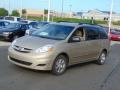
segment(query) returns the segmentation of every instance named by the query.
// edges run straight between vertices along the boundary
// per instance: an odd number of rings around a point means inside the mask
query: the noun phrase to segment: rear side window
[[[18,18],[17,17],[17,21],[20,21],[22,19]]]
[[[100,29],[100,39],[108,39],[108,36],[106,31],[103,30],[105,29]]]
[[[99,30],[95,28],[90,28],[92,27],[88,28],[87,26],[86,31],[86,40],[95,40],[99,39]]]
[[[21,29],[25,29],[23,30],[29,29],[29,25],[21,25]]]
[[[0,22],[0,26],[4,26],[4,23],[2,22]]]
[[[14,21],[14,18],[12,17],[5,17],[5,20],[9,20]]]
[[[10,24],[9,22],[4,22],[5,27],[6,26]]]

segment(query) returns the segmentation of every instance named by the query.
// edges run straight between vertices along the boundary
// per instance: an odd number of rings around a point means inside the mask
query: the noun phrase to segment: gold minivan
[[[74,64],[82,63],[95,60],[98,64],[102,65],[105,63],[107,54],[108,54],[109,50],[110,42],[107,34],[105,30],[101,26],[93,25],[81,24],[83,25],[76,25],[60,23],[51,23],[38,30],[34,32],[29,36],[25,36],[14,40],[9,48],[8,53],[8,57],[9,61],[19,66],[31,69],[40,70],[48,70],[52,71],[52,73],[56,75],[60,75],[64,73],[65,72],[67,67]]]

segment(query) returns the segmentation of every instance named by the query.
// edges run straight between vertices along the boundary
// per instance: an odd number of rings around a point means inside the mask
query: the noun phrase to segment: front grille
[[[10,57],[10,61],[11,60],[18,63],[25,65],[30,66],[32,63],[24,61],[23,61]]]
[[[13,48],[15,48],[13,49],[19,52],[27,53],[31,53],[29,52],[33,49],[30,49],[22,47],[16,45],[15,44]]]

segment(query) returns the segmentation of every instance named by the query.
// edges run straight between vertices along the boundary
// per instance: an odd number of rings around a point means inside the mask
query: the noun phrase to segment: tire
[[[53,64],[52,71],[53,74],[56,75],[62,75],[66,70],[68,63],[67,62],[67,58],[63,55],[59,55],[55,60]]]
[[[98,61],[97,59],[97,64],[100,65],[104,65],[106,60],[107,54],[107,52],[106,51],[102,51],[100,55]]]

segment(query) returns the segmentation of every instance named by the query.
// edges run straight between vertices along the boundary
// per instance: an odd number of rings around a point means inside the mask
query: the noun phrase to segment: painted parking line
[[[111,46],[116,44],[120,44],[120,42],[118,41],[112,41],[111,44]]]
[[[0,46],[10,46],[12,44],[9,42],[0,41]]]

